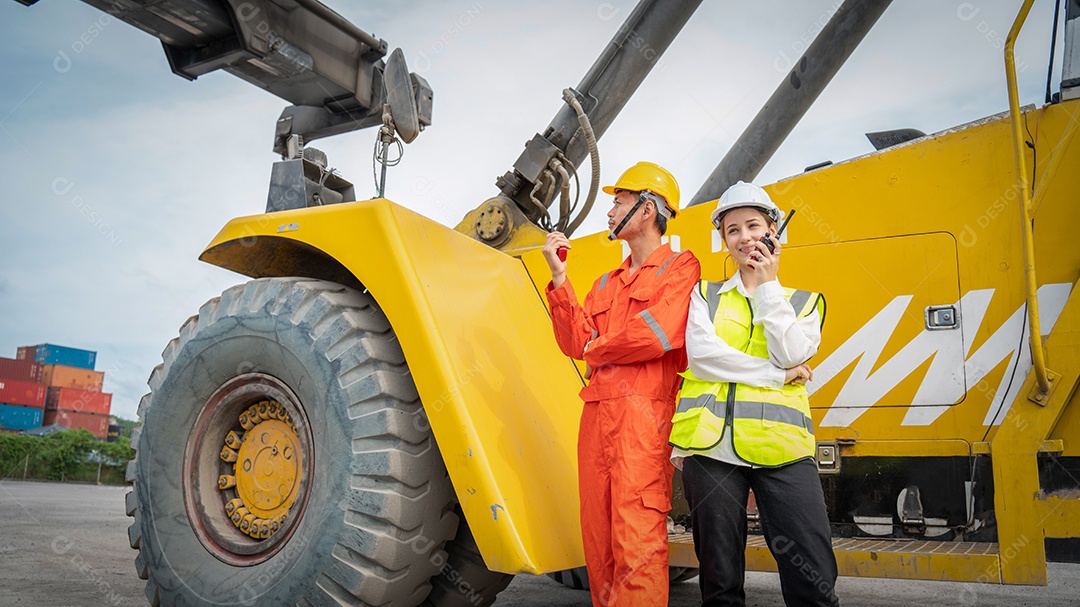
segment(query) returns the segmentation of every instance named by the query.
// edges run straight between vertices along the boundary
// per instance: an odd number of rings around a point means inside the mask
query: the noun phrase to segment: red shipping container
[[[50,387],[47,394],[46,409],[51,410],[62,410],[91,413],[110,414],[111,394],[93,391],[65,388]]]
[[[27,346],[23,347],[18,347],[17,350],[16,359],[21,360],[35,361],[36,355],[36,346]]]
[[[46,396],[46,386],[29,382],[0,379],[0,403],[40,408],[44,407]]]
[[[58,424],[72,429],[83,428],[89,431],[97,438],[104,440],[107,436],[109,415],[59,410],[50,411],[46,410],[43,417],[43,426]]]
[[[20,360],[0,357],[0,380],[6,379],[36,383],[40,383],[42,370],[40,365],[32,360]]]
[[[43,365],[41,373],[41,384],[53,387],[72,388],[100,392],[103,386],[104,372],[95,371],[86,369],[61,365]]]

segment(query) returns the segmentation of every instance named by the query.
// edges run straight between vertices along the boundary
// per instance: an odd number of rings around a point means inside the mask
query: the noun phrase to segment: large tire
[[[440,575],[432,579],[433,589],[422,607],[488,607],[494,603],[497,594],[508,586],[514,575],[490,571],[485,564],[462,512],[458,507],[455,511],[461,519],[455,538],[446,545],[447,562]]]
[[[579,567],[547,574],[552,579],[569,588],[581,590],[589,590],[590,588],[586,567]],[[690,580],[698,576],[699,571],[697,568],[677,567],[669,567],[669,584],[675,584]]]
[[[370,296],[330,282],[295,278],[259,279],[230,289],[204,305],[163,352],[163,361],[150,376],[151,391],[138,406],[141,423],[131,441],[137,452],[127,471],[134,490],[127,497],[127,511],[135,520],[128,530],[139,576],[147,580],[146,595],[151,605],[335,605],[356,603],[412,607],[424,601],[446,561],[445,544],[458,529],[453,490],[404,359],[388,321]],[[246,486],[263,491],[266,478],[280,484],[280,499],[257,492],[253,504],[288,505],[287,515],[270,538],[254,539],[233,525],[224,510],[229,494],[212,485],[234,465],[223,460],[230,430],[255,436],[255,431],[237,425],[237,414],[260,402],[279,401],[285,423],[254,428],[278,428],[273,448],[265,446],[268,434],[241,461],[257,470],[244,477]],[[290,444],[302,456],[285,464]]]
[[[694,579],[699,575],[699,568],[681,567],[671,567],[669,573],[669,583],[672,584],[680,583]]]
[[[580,590],[589,590],[590,588],[586,567],[579,567],[546,574],[552,579],[568,588]]]

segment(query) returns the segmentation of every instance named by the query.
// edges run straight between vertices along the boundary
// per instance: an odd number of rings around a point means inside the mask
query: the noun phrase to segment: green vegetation
[[[139,422],[135,420],[130,420],[118,417],[116,417],[116,424],[120,426],[120,437],[130,439],[132,432]]]
[[[17,478],[96,482],[100,479],[101,484],[125,484],[124,475],[127,462],[134,456],[127,437],[122,436],[119,443],[110,443],[99,441],[89,432],[83,429],[75,429],[56,433],[46,437],[10,434],[0,434],[0,475],[4,478]]]

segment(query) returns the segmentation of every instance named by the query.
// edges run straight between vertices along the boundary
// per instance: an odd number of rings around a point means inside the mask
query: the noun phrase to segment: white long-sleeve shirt
[[[720,285],[718,292],[722,293],[734,288],[751,302],[754,325],[764,327],[769,359],[749,355],[729,345],[718,336],[706,302],[697,288],[692,294],[686,331],[686,347],[689,369],[695,377],[706,381],[743,383],[750,386],[780,389],[784,384],[787,369],[806,362],[816,353],[820,342],[820,318],[816,309],[802,319],[797,319],[794,310],[784,297],[784,290],[777,280],[759,284],[752,296],[748,294],[738,271],[734,276]],[[685,451],[674,447],[671,459],[675,466],[682,469],[682,458],[692,455],[706,456],[732,465],[751,466],[735,454],[730,430],[725,432],[719,444],[706,451]]]

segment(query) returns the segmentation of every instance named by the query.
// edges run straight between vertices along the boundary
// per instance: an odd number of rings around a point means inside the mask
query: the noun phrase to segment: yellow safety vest
[[[719,444],[727,427],[731,430],[735,455],[750,464],[767,467],[781,466],[814,455],[815,439],[806,386],[786,384],[780,389],[752,387],[741,383],[714,382],[699,380],[688,370],[681,374],[683,378],[669,444],[686,451],[707,451]],[[718,294],[721,283],[702,281],[699,287],[706,301],[718,336],[728,344],[750,355],[765,358],[769,357],[764,328],[754,326],[751,302],[734,288]],[[820,293],[785,288],[785,296],[799,320],[817,310],[823,324],[825,315],[825,300]]]

